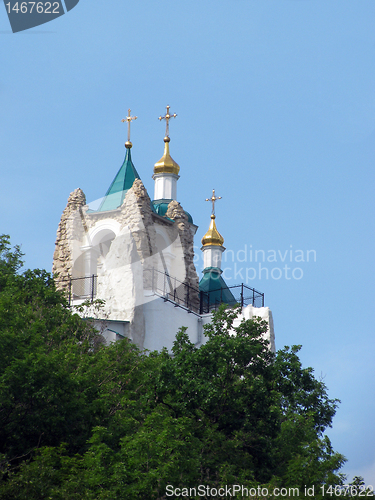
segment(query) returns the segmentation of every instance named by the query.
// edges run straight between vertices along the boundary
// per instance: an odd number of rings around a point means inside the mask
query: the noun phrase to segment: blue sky
[[[265,293],[265,299],[274,316],[277,347],[302,343],[301,360],[325,380],[331,397],[342,401],[329,434],[335,449],[349,458],[343,472],[365,476],[366,483],[375,485],[374,418],[375,409],[374,326],[374,257],[375,64],[375,1],[369,0],[194,0],[187,2],[145,0],[129,1],[81,0],[73,10],[50,23],[13,35],[4,9],[0,7],[0,160],[1,169],[0,232],[11,234],[13,244],[22,244],[27,267],[51,269],[56,229],[70,192],[81,186],[89,202],[103,196],[123,160],[127,128],[121,122],[129,107],[138,118],[132,127],[132,159],[148,191],[153,194],[152,168],[163,152],[164,125],[157,120],[167,104],[179,115],[170,125],[171,154],[181,167],[177,198],[199,226],[196,238],[197,254],[210,220],[210,205],[203,200],[211,195],[213,187],[222,199],[217,204],[217,227],[224,238],[229,258],[224,263],[228,285],[244,281]],[[201,269],[202,261],[198,256],[197,267]]]

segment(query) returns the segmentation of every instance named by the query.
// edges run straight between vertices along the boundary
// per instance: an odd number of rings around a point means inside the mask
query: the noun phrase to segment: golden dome
[[[211,215],[211,221],[210,226],[207,232],[201,241],[203,246],[213,245],[218,246],[223,246],[224,240],[225,239],[221,236],[216,227],[215,219],[215,215]]]
[[[164,139],[165,144],[164,153],[162,157],[154,166],[154,174],[165,173],[170,173],[178,175],[180,168],[178,164],[174,161],[170,155],[169,146],[170,139],[167,135]]]

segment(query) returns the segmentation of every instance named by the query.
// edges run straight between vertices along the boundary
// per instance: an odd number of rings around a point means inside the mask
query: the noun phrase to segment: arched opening
[[[81,247],[81,252],[74,262],[72,270],[72,290],[73,298],[80,298],[93,297],[96,293],[96,279],[101,258],[105,258],[109,251],[113,240],[116,236],[113,230],[107,229],[102,229],[96,233],[91,242],[91,245]]]
[[[97,258],[102,257],[106,257],[110,249],[111,244],[115,237],[115,233],[111,230],[107,229],[108,230],[103,230],[96,234],[93,240],[93,251],[97,254]]]
[[[89,251],[91,252],[91,257],[90,274],[97,274],[98,270],[98,264],[100,261],[100,259],[104,259],[107,255],[110,249],[112,242],[116,236],[114,232],[110,229],[103,229],[97,233],[96,233],[92,241],[92,247]]]

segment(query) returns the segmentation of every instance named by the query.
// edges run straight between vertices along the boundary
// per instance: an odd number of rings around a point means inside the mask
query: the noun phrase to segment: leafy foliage
[[[0,498],[11,499],[165,499],[166,486],[192,487],[202,484],[213,487],[229,484],[241,484],[247,487],[300,487],[327,484],[342,484],[344,478],[338,472],[345,459],[333,450],[323,430],[331,424],[338,401],[329,399],[324,384],[314,378],[312,369],[303,369],[297,355],[299,347],[286,348],[273,355],[263,337],[267,325],[261,321],[244,321],[234,328],[237,310],[227,311],[220,309],[205,328],[207,342],[199,348],[194,347],[183,327],[177,334],[172,353],[141,353],[126,340],[104,347],[89,322],[73,314],[48,273],[38,270],[21,273],[21,254],[18,248],[11,250],[8,237],[1,237],[0,242],[0,465],[1,469]]]

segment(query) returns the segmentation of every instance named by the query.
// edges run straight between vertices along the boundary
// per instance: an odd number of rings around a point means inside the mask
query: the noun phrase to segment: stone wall
[[[156,242],[156,235],[153,218],[152,219],[151,201],[145,187],[140,179],[135,179],[132,187],[127,193],[122,206],[120,219],[121,227],[128,227],[135,242],[138,254],[138,258],[145,267],[152,267],[156,265],[156,261],[155,257],[157,253]],[[146,275],[143,279],[148,279]]]
[[[71,276],[74,263],[73,250],[73,241],[78,241],[82,240],[84,232],[84,227],[82,223],[84,220],[84,214],[82,209],[86,204],[86,197],[80,187],[72,192],[69,196],[66,208],[64,210],[58,227],[54,251],[52,271],[56,278],[59,289],[67,289],[69,285],[69,277]]]
[[[182,249],[185,269],[185,283],[194,289],[199,290],[199,281],[194,262],[194,243],[193,236],[187,216],[180,204],[176,201],[171,201],[168,206],[166,216],[175,221],[174,231],[177,231]],[[192,298],[192,305],[195,310],[199,310],[199,293],[195,293]]]

